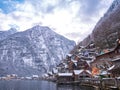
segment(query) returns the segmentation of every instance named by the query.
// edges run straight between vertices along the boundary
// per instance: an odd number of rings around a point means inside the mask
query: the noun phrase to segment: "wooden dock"
[[[120,79],[112,78],[105,78],[101,79],[95,78],[83,78],[85,79],[80,79],[77,81],[64,81],[66,82],[58,81],[56,82],[58,86],[59,85],[77,85],[88,86],[96,88],[94,89],[97,90],[120,90]]]
[[[90,78],[92,79],[80,79],[79,82],[80,80],[80,85],[83,85],[92,86],[96,88],[96,90],[120,90],[120,79],[110,78],[99,79],[93,78],[94,79]]]

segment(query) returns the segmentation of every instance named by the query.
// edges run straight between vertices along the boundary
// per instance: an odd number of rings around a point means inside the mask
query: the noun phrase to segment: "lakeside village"
[[[96,88],[96,90],[120,90],[120,40],[117,40],[116,45],[113,49],[106,49],[101,52],[98,47],[97,49],[93,43],[91,43],[85,47],[81,46],[77,46],[76,49],[76,50],[70,52],[73,54],[69,54],[65,57],[67,58],[63,60],[62,61],[56,68],[54,68],[52,72],[45,75],[44,78],[45,79],[55,81],[56,83],[61,85],[62,84],[81,85],[79,84],[84,85],[91,86]]]
[[[52,71],[45,74],[41,77],[38,75],[34,75],[30,77],[19,77],[15,74],[8,75],[5,77],[0,77],[0,80],[9,80],[13,79],[24,80],[38,80],[45,79],[43,80],[53,81],[57,83],[58,85],[60,84],[64,85],[68,84],[73,85],[84,85],[91,86],[96,88],[96,90],[119,90],[120,88],[120,40],[118,40],[116,45],[113,49],[107,50],[109,49],[106,49],[99,53],[99,49],[95,47],[96,46],[92,43],[88,45],[85,47],[81,46],[77,46],[76,49],[76,50],[70,52],[73,54],[68,54],[65,59],[61,61],[61,63],[54,68],[53,69]]]

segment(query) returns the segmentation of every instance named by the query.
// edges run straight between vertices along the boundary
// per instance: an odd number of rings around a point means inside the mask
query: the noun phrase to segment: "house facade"
[[[72,82],[73,81],[74,81],[73,73],[58,73],[57,78],[57,83],[60,84],[68,83],[68,84]]]
[[[91,78],[92,76],[92,75],[91,71],[82,69],[83,70],[74,70],[73,73],[74,79],[75,81],[79,81],[79,79],[86,78]]]

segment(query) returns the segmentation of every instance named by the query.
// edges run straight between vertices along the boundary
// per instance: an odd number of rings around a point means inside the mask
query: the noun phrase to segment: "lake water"
[[[77,86],[62,85],[58,86],[54,83],[52,82],[44,81],[30,80],[11,80],[9,81],[0,81],[0,90],[93,90],[93,89],[89,87]]]

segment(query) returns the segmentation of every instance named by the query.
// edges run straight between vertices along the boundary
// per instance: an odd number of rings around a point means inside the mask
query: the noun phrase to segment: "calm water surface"
[[[61,86],[57,86],[55,83],[46,81],[42,81],[32,80],[33,81],[27,80],[11,80],[9,81],[0,81],[0,90],[93,90],[93,89],[89,87],[76,86],[72,86],[66,85],[68,86],[65,85]]]

